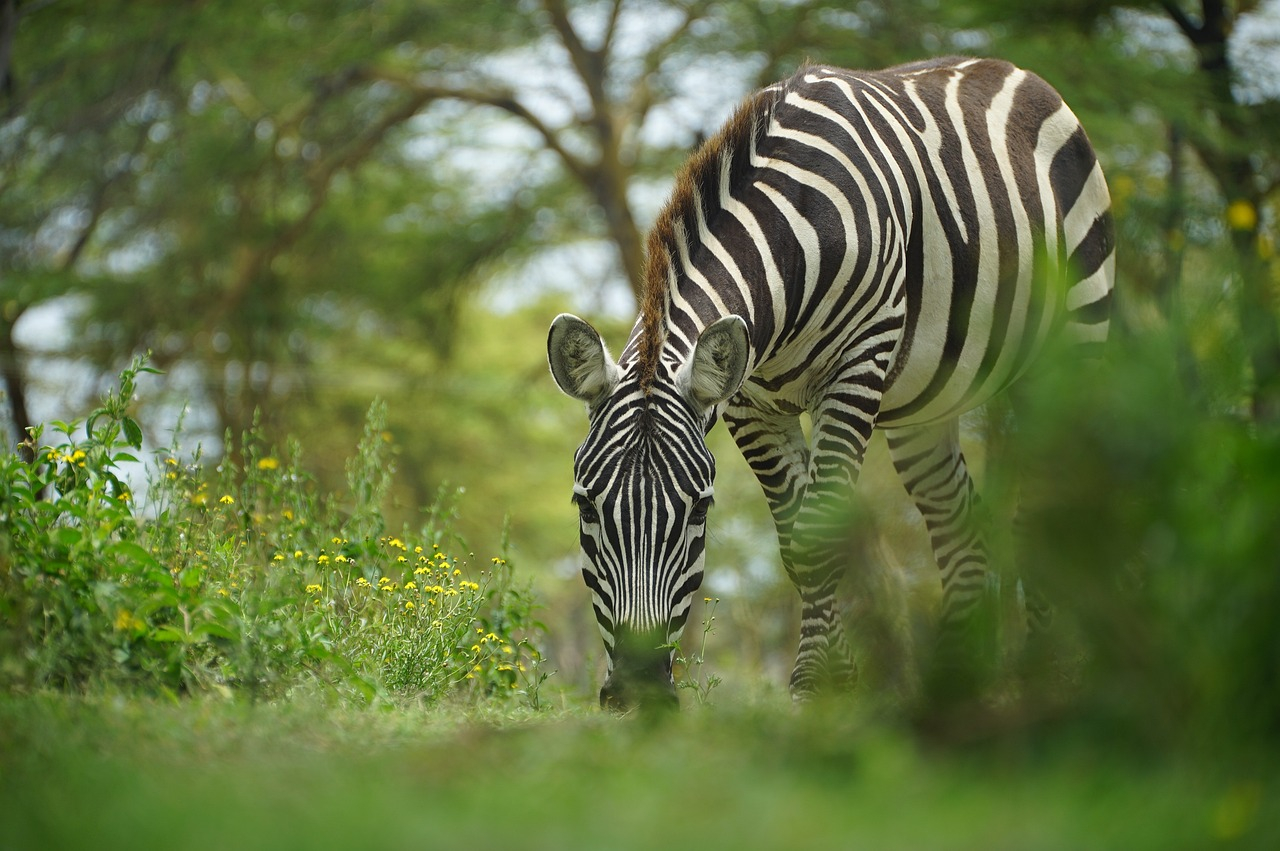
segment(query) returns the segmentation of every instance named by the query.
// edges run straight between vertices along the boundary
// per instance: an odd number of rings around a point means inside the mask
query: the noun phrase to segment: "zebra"
[[[987,592],[988,549],[975,516],[976,493],[958,443],[958,418],[1019,380],[1051,344],[1094,348],[1107,337],[1115,263],[1110,200],[1101,166],[1080,123],[1058,93],[1039,76],[1000,60],[948,57],[867,72],[811,64],[747,98],[722,128],[688,159],[647,239],[643,298],[632,333],[616,362],[594,327],[570,313],[556,316],[547,335],[549,368],[560,390],[587,405],[588,431],[572,462],[585,580],[609,660],[600,704],[624,709],[640,703],[678,704],[672,673],[673,653],[703,579],[707,518],[714,494],[715,464],[704,437],[722,419],[762,487],[776,527],[782,565],[800,596],[801,630],[789,691],[797,702],[856,682],[857,670],[837,607],[849,502],[873,429],[884,429],[893,464],[925,522],[942,580],[939,647],[974,618]]]

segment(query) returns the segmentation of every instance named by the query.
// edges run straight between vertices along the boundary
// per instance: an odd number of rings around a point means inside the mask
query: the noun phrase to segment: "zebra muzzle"
[[[647,711],[651,709],[673,709],[679,706],[672,670],[673,651],[664,634],[656,632],[639,633],[623,629],[617,636],[612,656],[613,661],[612,670],[600,692],[600,706],[621,713],[638,708]]]

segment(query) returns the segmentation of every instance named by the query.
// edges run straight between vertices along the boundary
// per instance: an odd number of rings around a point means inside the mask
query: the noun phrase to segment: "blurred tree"
[[[1272,49],[1280,17],[1276,3],[1256,0],[1158,0],[1151,2],[1053,0],[1032,5],[1003,0],[979,0],[963,4],[972,25],[994,35],[993,46],[1012,57],[1034,53],[1036,66],[1059,85],[1095,135],[1103,134],[1103,148],[1122,162],[1111,181],[1121,217],[1122,279],[1143,289],[1169,311],[1189,297],[1183,290],[1185,251],[1198,241],[1203,249],[1225,243],[1234,261],[1234,313],[1251,377],[1250,412],[1256,421],[1280,425],[1280,304],[1276,303],[1280,270],[1274,260],[1275,225],[1280,191],[1280,93],[1273,84],[1259,86],[1258,80],[1275,80],[1274,49],[1246,50],[1243,35],[1250,20],[1270,20]],[[1146,134],[1148,176],[1158,176],[1158,193],[1133,180],[1135,147]],[[1129,134],[1116,127],[1118,120],[1130,123]],[[1140,128],[1162,127],[1154,138]],[[1198,329],[1184,328],[1189,341]]]

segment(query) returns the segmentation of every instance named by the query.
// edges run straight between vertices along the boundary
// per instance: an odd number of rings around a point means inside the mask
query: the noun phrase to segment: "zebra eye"
[[[597,511],[590,499],[583,495],[579,494],[575,494],[574,501],[579,511],[582,524],[599,524],[599,516]]]
[[[705,524],[710,506],[713,504],[713,499],[709,496],[698,498],[694,503],[690,516],[690,524],[699,525]]]

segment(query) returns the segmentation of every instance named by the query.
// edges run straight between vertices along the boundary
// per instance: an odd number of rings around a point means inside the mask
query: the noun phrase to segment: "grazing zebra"
[[[1081,126],[1057,92],[1035,75],[1000,61],[947,58],[867,73],[812,65],[750,97],[722,129],[689,160],[648,239],[645,292],[639,318],[617,362],[589,323],[566,313],[555,318],[548,337],[549,368],[562,391],[588,404],[589,430],[573,461],[585,579],[610,661],[601,704],[624,707],[652,699],[675,703],[671,646],[681,634],[703,576],[704,540],[716,469],[704,435],[722,418],[763,488],[775,520],[783,564],[801,599],[801,636],[789,688],[797,700],[855,681],[856,670],[836,606],[850,498],[873,428],[885,428],[892,459],[931,536],[943,588],[940,640],[970,620],[985,594],[988,553],[973,517],[976,496],[958,444],[958,417],[1016,381],[1054,339],[1100,344],[1107,334],[1114,263],[1109,197],[1101,168]],[[801,429],[802,411],[811,416],[810,436]]]

